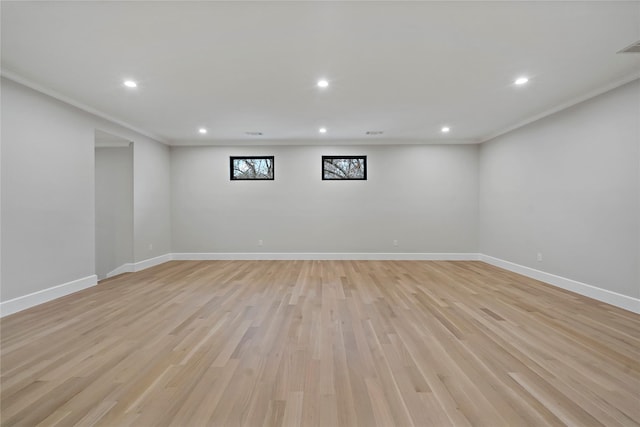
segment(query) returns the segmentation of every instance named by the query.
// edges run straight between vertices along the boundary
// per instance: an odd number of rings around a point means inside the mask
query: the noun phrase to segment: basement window
[[[238,157],[231,156],[230,159],[230,180],[274,180],[274,156],[260,156]]]
[[[367,180],[367,156],[322,156],[322,180]]]

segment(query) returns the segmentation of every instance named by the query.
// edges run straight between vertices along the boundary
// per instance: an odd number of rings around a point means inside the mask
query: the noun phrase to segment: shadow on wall
[[[120,137],[101,131],[96,129],[95,134],[95,255],[96,274],[99,280],[118,274],[123,267],[133,262],[133,143]]]

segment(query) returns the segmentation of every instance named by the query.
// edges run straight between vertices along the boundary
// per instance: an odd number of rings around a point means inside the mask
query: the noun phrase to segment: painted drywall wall
[[[96,273],[99,279],[107,278],[107,274],[126,264],[133,262],[133,162],[133,147],[127,147],[95,148],[95,202],[96,224]]]
[[[94,274],[94,218],[93,183],[94,129],[78,119],[78,113],[62,104],[39,94],[3,80],[1,101],[2,113],[2,192],[2,300],[10,299]]]
[[[139,262],[171,253],[171,229],[170,216],[171,212],[170,199],[170,152],[169,147],[152,141],[135,141],[134,145],[134,261]]]
[[[640,196],[640,114],[638,81],[478,146],[472,146],[194,147],[169,148],[151,139],[2,78],[1,238],[0,302],[66,283],[85,283],[94,272],[95,219],[94,192],[94,130],[98,128],[134,142],[134,263],[174,252],[448,252],[481,253],[634,297],[640,296],[640,228],[638,224]],[[321,154],[367,154],[369,161],[369,180],[365,182],[327,182],[320,179]],[[272,182],[230,182],[228,176],[229,155],[276,155],[276,180]],[[541,262],[535,261],[538,251],[544,256]]]
[[[134,142],[134,256],[137,261],[170,253],[169,163],[170,149],[159,142],[2,77],[1,84],[2,129],[1,188],[2,207],[1,224],[2,233],[1,252],[1,301],[9,300],[95,275],[95,213],[94,158],[95,128]],[[153,250],[148,249],[148,243],[154,243]]]
[[[640,224],[640,166],[640,83],[635,81],[483,144],[480,149],[480,251],[484,254],[635,298],[640,297]],[[537,261],[539,252],[543,261]]]
[[[172,147],[172,233],[174,253],[195,252],[303,252],[360,253],[364,252],[441,253],[477,253],[477,181],[478,147],[470,145],[444,146],[400,146],[345,146],[323,147],[316,146],[226,147]],[[367,155],[368,181],[321,181],[321,155]],[[275,155],[275,181],[229,181],[229,157],[236,155]]]

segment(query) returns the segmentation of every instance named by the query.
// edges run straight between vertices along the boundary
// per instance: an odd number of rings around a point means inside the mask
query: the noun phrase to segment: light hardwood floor
[[[640,426],[640,316],[477,262],[367,261],[175,261],[141,272],[107,280],[95,287],[1,319],[1,420],[3,426],[166,426],[446,426],[522,426],[527,425]]]

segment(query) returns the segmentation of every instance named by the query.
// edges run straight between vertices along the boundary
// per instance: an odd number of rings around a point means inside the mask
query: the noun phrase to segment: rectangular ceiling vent
[[[619,51],[618,53],[640,53],[640,41],[638,41]]]

